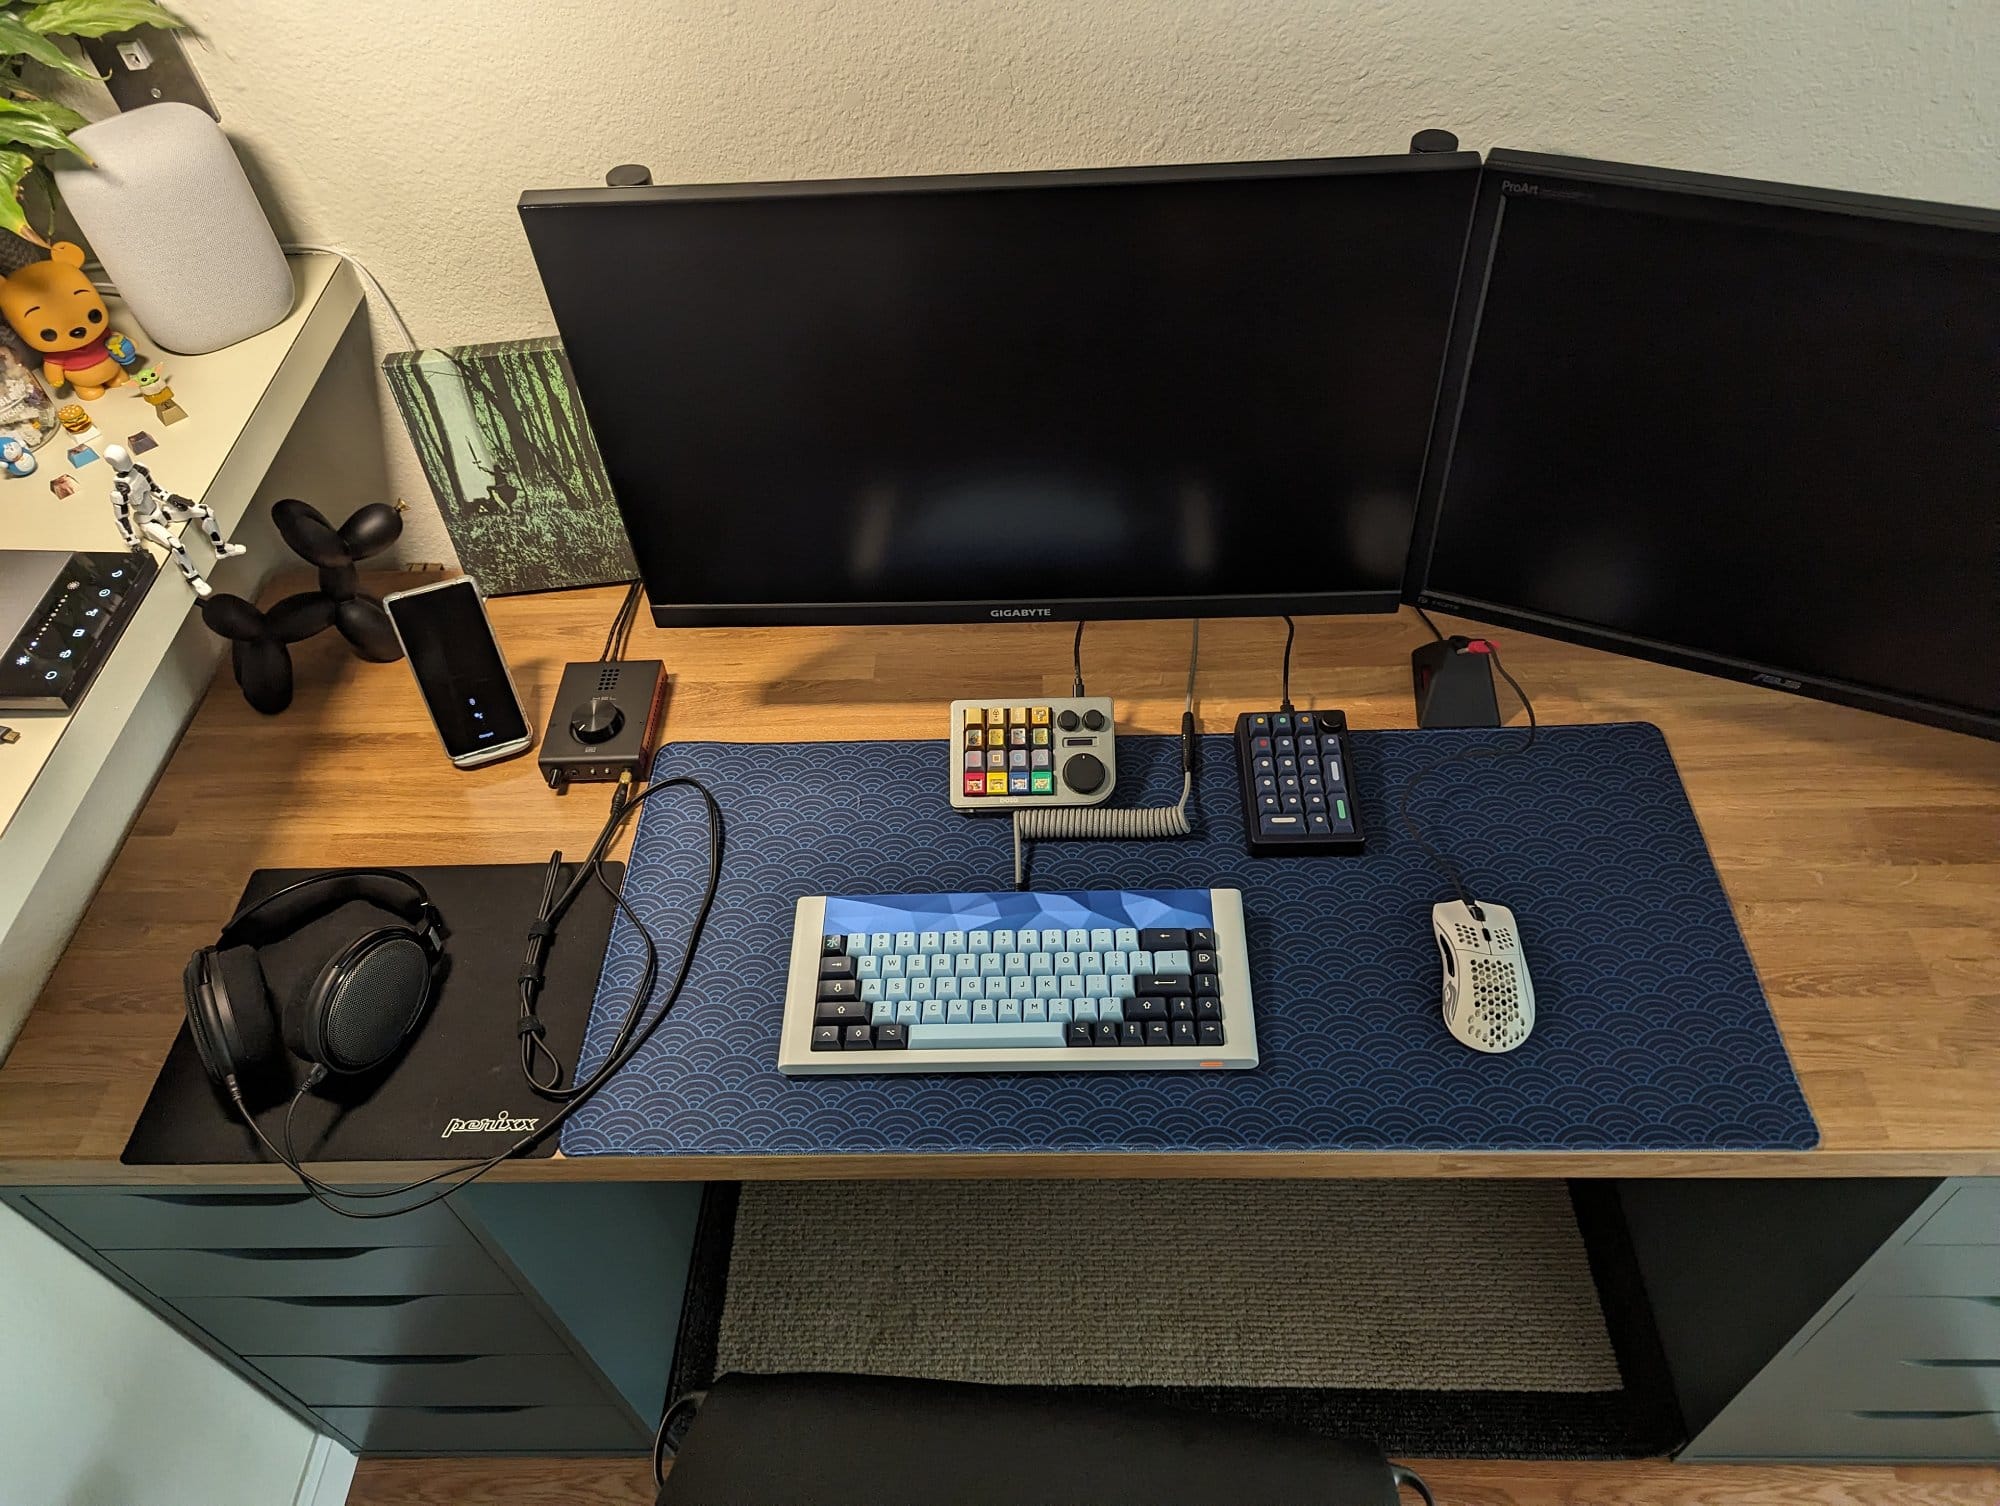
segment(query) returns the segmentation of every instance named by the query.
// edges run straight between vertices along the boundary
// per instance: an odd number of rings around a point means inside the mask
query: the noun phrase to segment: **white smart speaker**
[[[199,354],[232,344],[280,323],[292,308],[294,288],[289,266],[233,149],[215,120],[194,106],[171,102],[146,106],[78,129],[72,137],[96,165],[56,171],[61,196],[122,299],[150,339],[171,353]]]

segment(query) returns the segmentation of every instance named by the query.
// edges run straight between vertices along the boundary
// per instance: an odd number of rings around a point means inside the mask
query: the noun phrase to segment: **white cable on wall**
[[[407,322],[390,294],[364,262],[346,250],[337,246],[303,243],[287,243],[281,248],[288,252],[308,252],[334,255],[353,267],[386,308],[400,333],[407,349],[414,352],[420,348]]]

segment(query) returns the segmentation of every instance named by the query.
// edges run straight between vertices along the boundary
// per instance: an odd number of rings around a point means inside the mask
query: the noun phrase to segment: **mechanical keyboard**
[[[806,897],[797,902],[778,1066],[786,1074],[1201,1069],[1252,1069],[1258,1062],[1240,890],[1022,892]]]

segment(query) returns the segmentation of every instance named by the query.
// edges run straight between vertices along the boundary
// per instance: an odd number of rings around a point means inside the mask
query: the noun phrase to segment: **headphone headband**
[[[261,947],[294,932],[303,925],[351,901],[361,900],[400,916],[414,928],[420,941],[435,958],[442,950],[443,927],[441,916],[420,883],[404,872],[382,868],[334,869],[294,882],[239,912],[226,924],[216,944],[218,949],[241,945]]]

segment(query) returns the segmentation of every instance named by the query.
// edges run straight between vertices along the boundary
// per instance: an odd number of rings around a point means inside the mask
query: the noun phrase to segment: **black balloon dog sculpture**
[[[356,562],[383,552],[399,538],[403,524],[397,506],[372,502],[355,511],[337,530],[313,506],[293,498],[274,503],[271,514],[278,531],[290,549],[318,568],[319,590],[285,597],[265,612],[240,596],[217,592],[200,602],[200,612],[208,628],[232,642],[233,674],[248,703],[259,712],[276,715],[291,703],[295,683],[287,646],[335,626],[361,659],[390,663],[402,657],[399,641],[380,598],[360,592]]]

